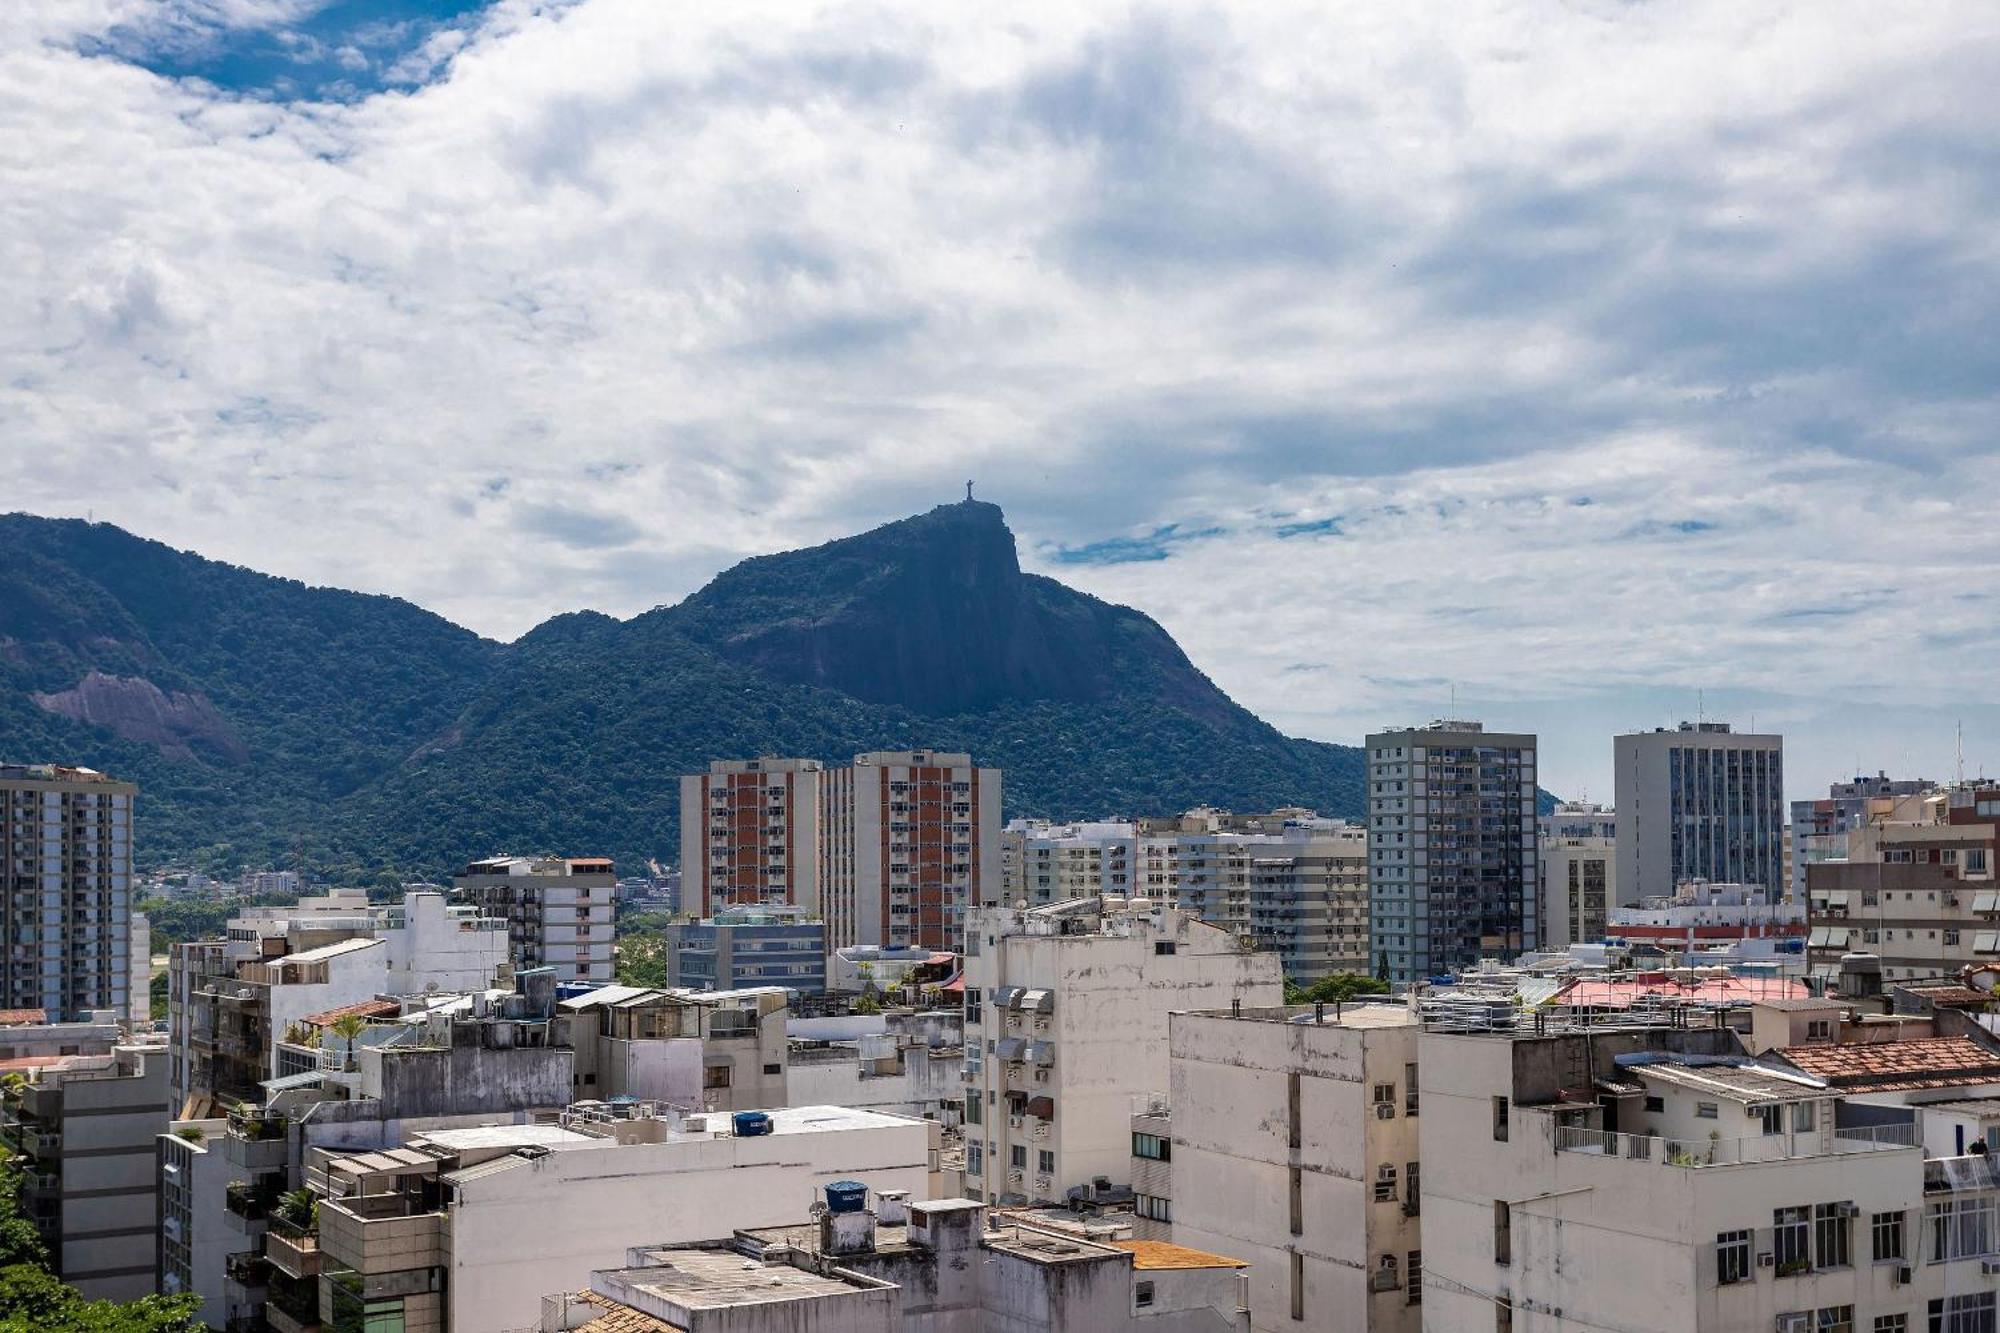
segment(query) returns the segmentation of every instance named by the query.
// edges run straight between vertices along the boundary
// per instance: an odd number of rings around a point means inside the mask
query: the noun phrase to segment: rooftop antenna
[[[1705,724],[1705,691],[1698,687],[1698,725]]]
[[[1955,725],[1956,741],[1956,785],[1963,787],[1964,780],[1963,727],[1961,718]]]

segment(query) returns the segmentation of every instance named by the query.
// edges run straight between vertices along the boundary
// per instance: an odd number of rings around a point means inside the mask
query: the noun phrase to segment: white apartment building
[[[1497,1014],[1493,1031],[1475,1031],[1462,1015],[1421,1035],[1425,1329],[1446,1333],[1592,1328],[1717,1333],[1770,1329],[1782,1333],[1902,1333],[1925,1329],[1965,1333],[1994,1328],[2000,1179],[1986,1155],[1926,1159],[1928,1100],[1952,1101],[1961,1120],[1969,1091],[1990,1096],[2000,1064],[1967,1073],[1940,1072],[1927,1041],[1787,1048],[1750,1061],[1731,1031],[1717,1024],[1528,1034]],[[1804,1072],[1797,1057],[1811,1050],[1822,1068],[1839,1068],[1846,1050],[1870,1053],[1854,1081]]]
[[[1171,1010],[1280,1005],[1283,982],[1276,955],[1247,951],[1231,934],[1164,903],[1095,897],[1028,909],[978,908],[967,922],[965,970],[965,1118],[967,1194],[992,1203],[1063,1202],[1072,1188],[1089,1187],[1099,1178],[1120,1184],[1130,1170],[1132,1098],[1168,1086],[1168,1015]]]
[[[616,880],[609,859],[501,856],[473,862],[454,881],[455,888],[485,916],[507,920],[514,963],[521,968],[553,967],[562,982],[609,982],[614,980],[614,900]]]
[[[1366,739],[1369,801],[1369,896],[1372,972],[1403,983],[1471,966],[1486,958],[1508,958],[1540,947],[1536,736],[1487,732],[1480,722],[1441,720],[1426,725],[1371,735]]]
[[[1173,1242],[1248,1260],[1251,1321],[1258,1333],[1327,1328],[1416,1333],[1423,1327],[1417,1016],[1403,1005],[1359,1004],[1176,1013],[1170,1018]]]
[[[818,760],[770,757],[757,759],[713,761],[706,772],[680,778],[681,903],[704,919],[732,907],[784,904],[819,912],[820,830],[823,766]]]
[[[144,1012],[144,995],[133,996],[131,867],[135,786],[86,768],[0,763],[0,910],[4,910],[6,950],[0,957],[0,1008],[44,1010],[51,1020],[71,1019],[92,1011]]]
[[[1109,820],[1059,824],[1041,820],[1017,819],[1009,822],[1000,835],[1001,877],[981,905],[1035,905],[1093,895],[1171,897],[1174,881],[1173,836],[1145,832],[1134,822]]]
[[[248,1302],[231,1309],[225,1282],[225,1256],[251,1245],[238,1228],[238,1220],[222,1206],[234,1167],[223,1152],[227,1121],[222,1118],[173,1120],[156,1141],[158,1181],[158,1241],[155,1262],[155,1289],[166,1295],[195,1294],[202,1302],[195,1316],[210,1328],[227,1328],[231,1319],[251,1316]]]
[[[998,769],[975,766],[969,755],[916,750],[857,754],[853,765],[823,772],[818,875],[828,950],[867,943],[949,950],[958,948],[968,905],[981,902],[1000,877],[1001,775]]]
[[[1541,891],[1538,918],[1541,927],[1539,949],[1559,952],[1574,943],[1590,943],[1603,939],[1610,911],[1625,901],[1618,893],[1615,812],[1601,806],[1582,803],[1559,803],[1552,812],[1539,818]]]
[[[1783,740],[1780,735],[1736,733],[1726,722],[1682,722],[1677,729],[1618,735],[1613,742],[1615,807],[1617,814],[1617,884],[1626,901],[1671,895],[1682,882],[1695,879],[1756,885],[1777,898],[1786,893]]]
[[[826,1185],[855,1175],[914,1200],[929,1198],[938,1129],[924,1121],[822,1105],[776,1110],[754,1126],[725,1116],[604,1118],[573,1114],[561,1125],[509,1125],[428,1132],[389,1152],[341,1156],[308,1151],[308,1182],[320,1191],[321,1312],[333,1326],[431,1327],[443,1333],[502,1333],[530,1326],[545,1294],[586,1289],[594,1271],[617,1267],[634,1245],[696,1242],[735,1228],[786,1224]]]

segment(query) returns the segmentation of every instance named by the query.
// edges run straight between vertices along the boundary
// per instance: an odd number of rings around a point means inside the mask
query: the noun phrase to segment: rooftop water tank
[[[736,1112],[733,1117],[734,1132],[737,1137],[752,1137],[772,1134],[772,1122],[768,1113],[760,1111]]]
[[[867,1200],[867,1188],[863,1183],[851,1180],[835,1181],[824,1188],[828,1212],[835,1214],[865,1211]]]

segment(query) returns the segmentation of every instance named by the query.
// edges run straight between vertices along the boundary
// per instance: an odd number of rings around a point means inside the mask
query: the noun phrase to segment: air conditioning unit
[[[1375,1107],[1378,1120],[1392,1120],[1395,1116],[1395,1109],[1393,1104],[1384,1103]]]
[[[1771,1251],[1758,1252],[1756,1262],[1758,1268],[1769,1268],[1775,1266],[1775,1254]]]
[[[1981,1260],[1981,1274],[1986,1276],[2000,1275],[2000,1260],[1990,1259]]]
[[[1900,1285],[1910,1285],[1914,1279],[1913,1267],[1907,1265],[1900,1265],[1895,1272],[1895,1284]]]
[[[1841,1202],[1834,1205],[1834,1212],[1837,1217],[1850,1218],[1858,1217],[1860,1213],[1858,1206],[1852,1202]]]

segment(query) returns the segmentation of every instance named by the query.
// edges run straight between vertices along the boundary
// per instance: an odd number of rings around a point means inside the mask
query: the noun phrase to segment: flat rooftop
[[[1251,1266],[1245,1261],[1156,1240],[1126,1240],[1107,1242],[1111,1247],[1131,1253],[1134,1258],[1134,1269],[1142,1271],[1208,1269],[1220,1268],[1239,1269]]]
[[[556,1150],[606,1147],[611,1141],[598,1136],[579,1133],[559,1126],[542,1124],[513,1124],[422,1131],[422,1139],[453,1152],[538,1147]]]
[[[649,1254],[659,1262],[646,1267],[605,1271],[594,1276],[597,1285],[614,1300],[637,1307],[642,1313],[659,1314],[676,1307],[691,1312],[761,1304],[771,1304],[878,1289],[880,1284],[825,1276],[785,1264],[764,1264],[729,1249],[662,1249]]]
[[[1418,1026],[1420,1019],[1401,1002],[1357,1000],[1336,1005],[1328,1003],[1318,1007],[1319,1018],[1315,1019],[1316,1007],[1310,1004],[1265,1008],[1245,1008],[1240,1011],[1222,1009],[1193,1011],[1195,1016],[1250,1022],[1277,1023],[1357,1029],[1379,1029]]]
[[[1749,1066],[1697,1065],[1664,1062],[1628,1068],[1624,1073],[1649,1082],[1663,1082],[1695,1091],[1752,1104],[1813,1098],[1830,1099],[1838,1096],[1837,1092],[1803,1076]]]

